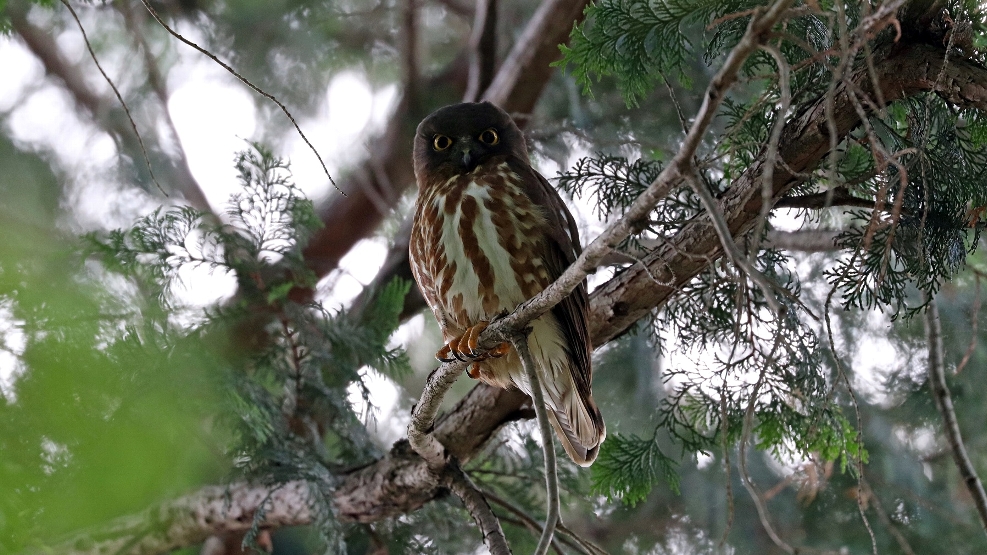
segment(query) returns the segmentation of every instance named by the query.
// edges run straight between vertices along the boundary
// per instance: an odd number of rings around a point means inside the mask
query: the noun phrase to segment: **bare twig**
[[[104,79],[111,88],[122,107],[135,134],[151,179],[155,186],[165,197],[169,196],[164,190],[158,182],[153,172],[151,165],[143,139],[137,127],[129,108],[118,89],[99,62],[93,49],[86,32],[76,12],[67,0],[61,0],[62,4],[67,8],[75,21],[81,33],[91,58]]]
[[[336,189],[345,196],[344,192],[338,187],[329,172],[321,156],[304,133],[286,106],[274,96],[261,89],[220,59],[215,55],[189,40],[169,26],[157,13],[147,0],[140,0],[154,19],[170,34],[185,44],[195,49],[215,62],[255,92],[275,103],[282,111],[290,121],[300,136],[317,158],[325,174]]]
[[[797,553],[795,549],[781,538],[774,529],[770,521],[770,516],[764,500],[754,484],[747,468],[746,446],[750,439],[753,423],[753,415],[759,392],[765,381],[768,368],[766,364],[761,370],[759,377],[753,388],[745,411],[739,448],[738,459],[738,468],[742,483],[749,494],[754,503],[763,528],[773,542],[786,553],[792,554]]]
[[[731,261],[746,274],[761,289],[767,303],[775,315],[781,315],[784,311],[774,292],[776,288],[761,272],[754,267],[750,260],[739,251],[733,238],[732,233],[726,223],[722,214],[708,189],[695,172],[694,168],[685,175],[686,180],[699,198],[719,237],[721,245]]]
[[[904,536],[891,520],[880,499],[873,490],[867,481],[862,479],[861,482],[864,488],[864,492],[885,527],[895,540],[904,555],[915,555],[914,551]]]
[[[606,551],[598,546],[574,533],[560,522],[556,525],[557,530],[563,534],[553,539],[553,544],[560,542],[584,555],[608,555]],[[523,525],[539,535],[544,527],[533,517],[521,508],[510,501],[501,497],[495,493],[485,489],[482,494],[491,502],[502,507],[507,511],[516,516]]]
[[[975,297],[973,306],[971,312],[971,339],[967,349],[961,361],[957,366],[954,373],[959,374],[969,362],[976,348],[978,341],[978,330],[979,314],[981,306],[981,277],[979,273],[975,273]]]
[[[544,555],[550,547],[554,533],[555,527],[559,519],[559,493],[557,471],[557,465],[553,441],[554,435],[549,422],[539,377],[528,347],[528,332],[523,332],[512,337],[512,342],[521,359],[523,368],[532,392],[532,399],[538,422],[544,452],[547,505],[547,512],[546,521],[534,555]]]
[[[952,452],[954,461],[977,509],[981,524],[987,534],[987,494],[973,464],[969,458],[961,433],[945,377],[943,355],[942,332],[937,303],[934,298],[924,295],[928,305],[926,312],[925,324],[929,353],[929,382],[931,391],[943,420],[947,439]]]
[[[123,16],[126,26],[136,44],[143,54],[144,65],[148,75],[148,81],[160,104],[169,133],[178,157],[176,165],[181,173],[187,176],[186,180],[188,184],[182,192],[186,199],[195,206],[204,211],[208,210],[209,204],[204,192],[198,182],[192,175],[187,156],[168,106],[169,95],[165,79],[146,39],[146,34],[144,30],[144,19],[139,17],[139,11],[135,10],[130,2],[121,1],[113,4]]]

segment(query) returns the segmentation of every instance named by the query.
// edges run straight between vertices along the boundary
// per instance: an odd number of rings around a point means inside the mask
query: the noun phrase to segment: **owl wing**
[[[551,415],[551,421],[571,458],[578,464],[585,466],[593,462],[606,435],[605,426],[602,416],[592,397],[591,388],[592,375],[591,364],[592,345],[587,326],[588,308],[588,294],[585,281],[551,310],[569,347],[570,373],[575,391],[585,412],[576,409],[571,397],[556,400],[557,408]],[[576,259],[581,252],[575,221],[556,191],[545,178],[520,159],[513,158],[508,161],[512,170],[524,180],[526,192],[535,204],[544,208],[549,227],[546,231],[547,250],[545,262],[552,280],[557,279]]]
[[[447,335],[447,318],[440,301],[439,294],[435,286],[432,270],[429,266],[429,256],[427,240],[425,235],[423,219],[425,216],[422,209],[423,204],[420,200],[416,208],[416,214],[414,219],[419,224],[413,226],[409,243],[409,263],[414,278],[418,285],[423,297],[433,313],[442,330],[444,336]]]
[[[509,161],[510,168],[524,180],[526,192],[536,206],[544,207],[550,228],[546,231],[548,251],[546,261],[550,277],[554,281],[575,261],[581,252],[575,220],[556,191],[545,178],[523,161],[513,157]],[[552,312],[559,322],[563,333],[570,345],[573,365],[576,370],[573,376],[579,393],[585,397],[590,396],[591,372],[591,343],[587,327],[588,297],[586,286],[584,281],[567,297],[553,308]]]

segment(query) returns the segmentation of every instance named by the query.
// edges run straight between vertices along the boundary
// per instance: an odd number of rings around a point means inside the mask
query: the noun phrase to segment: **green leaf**
[[[655,485],[662,481],[667,482],[670,488],[677,493],[679,486],[678,477],[673,468],[675,462],[662,452],[655,437],[643,439],[635,435],[626,436],[619,434],[612,434],[603,444],[599,457],[592,467],[593,492],[608,496],[608,500],[619,499],[632,506],[645,499]]]

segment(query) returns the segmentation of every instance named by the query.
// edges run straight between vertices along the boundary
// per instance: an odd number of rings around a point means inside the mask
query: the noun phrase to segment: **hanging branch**
[[[91,58],[104,79],[111,88],[122,107],[135,134],[149,174],[152,181],[156,187],[165,197],[169,196],[164,190],[158,182],[153,172],[151,165],[143,139],[137,127],[129,108],[118,89],[101,65],[98,60],[90,42],[87,34],[76,12],[68,2],[67,0],[61,0],[62,4],[67,8],[75,21],[79,29]]]
[[[559,520],[559,490],[557,472],[557,463],[553,440],[554,434],[548,419],[543,393],[540,382],[528,345],[528,335],[531,330],[525,330],[513,337],[512,342],[520,357],[524,371],[532,391],[532,401],[536,414],[544,452],[547,507],[546,521],[536,549],[533,555],[545,555],[551,545],[556,525]]]
[[[952,452],[954,461],[977,509],[981,524],[987,534],[987,494],[973,464],[969,458],[962,437],[945,377],[943,351],[941,322],[936,301],[925,294],[923,299],[928,303],[925,324],[929,353],[929,360],[928,364],[930,389],[943,420],[947,439]]]

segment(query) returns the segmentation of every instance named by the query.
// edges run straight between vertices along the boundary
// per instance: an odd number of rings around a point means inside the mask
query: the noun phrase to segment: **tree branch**
[[[458,464],[450,464],[444,472],[444,481],[449,489],[459,497],[476,522],[481,531],[484,542],[492,555],[510,555],[511,551],[508,545],[498,518],[494,514],[482,493]]]
[[[827,252],[840,250],[834,241],[843,231],[819,230],[803,230],[790,232],[771,230],[767,233],[766,239],[761,245],[767,248],[774,248],[792,251],[809,252]]]
[[[238,483],[227,486],[209,486],[187,496],[155,506],[141,513],[113,520],[108,526],[78,534],[51,548],[52,552],[68,555],[87,555],[113,553],[121,555],[166,553],[182,547],[199,544],[212,535],[249,530],[254,523],[255,516],[263,507],[263,518],[257,523],[263,528],[303,525],[313,522],[313,514],[310,509],[309,492],[312,485],[298,480],[274,487]]]
[[[559,490],[557,472],[557,464],[553,440],[554,435],[549,422],[539,377],[528,347],[528,333],[518,333],[512,338],[512,342],[521,360],[524,372],[528,380],[533,396],[532,403],[534,407],[542,440],[545,464],[545,473],[547,505],[546,520],[538,543],[533,555],[545,555],[552,543],[556,526],[559,519]]]
[[[945,377],[941,325],[937,304],[934,298],[924,295],[928,303],[926,313],[925,324],[929,353],[928,369],[930,389],[943,420],[947,439],[951,449],[956,466],[975,504],[982,526],[987,534],[987,494],[973,464],[969,458],[963,440]]]
[[[774,208],[802,208],[819,210],[836,206],[858,207],[871,209],[875,209],[875,202],[871,199],[855,197],[848,191],[846,187],[840,186],[824,192],[794,197],[785,197],[774,203]]]
[[[464,95],[464,101],[476,101],[482,92],[487,90],[494,76],[496,61],[496,42],[497,0],[476,0],[475,15],[469,46],[470,52],[470,66],[468,86]]]
[[[662,305],[675,290],[688,282],[720,254],[719,239],[707,223],[689,225],[644,260],[650,267],[631,266],[591,294],[589,330],[594,345],[599,346],[611,340],[651,310]],[[339,476],[341,483],[332,496],[337,519],[350,522],[373,522],[415,510],[443,491],[430,476],[425,460],[412,451],[408,443],[401,440],[383,458],[367,466]],[[963,107],[987,108],[987,71],[975,62],[951,58],[941,85],[936,85],[936,76],[943,67],[942,48],[919,44],[895,45],[876,54],[875,74],[888,102],[933,89],[948,99],[961,99]],[[465,465],[502,425],[520,418],[530,418],[530,410],[521,409],[527,397],[517,391],[477,385],[454,408],[436,421],[433,435],[448,453]],[[823,98],[797,112],[782,132],[772,186],[775,201],[788,192],[799,180],[798,174],[814,169],[829,148]],[[760,213],[760,178],[765,160],[759,157],[717,203],[734,238],[750,230]],[[860,123],[843,86],[833,96],[836,129],[841,139]],[[508,321],[513,325],[544,306],[546,296],[559,294],[566,285],[557,284],[539,296],[538,307],[525,305]],[[866,89],[869,79],[864,69],[853,73],[851,80]],[[649,273],[668,281],[669,285],[656,284]],[[495,326],[508,322],[501,319],[484,332],[485,340]],[[99,553],[99,545],[92,545],[86,553]],[[130,549],[131,554],[155,552]],[[575,267],[581,268],[586,261],[582,257]],[[290,524],[304,524],[311,520],[299,520]],[[453,371],[461,373],[465,365],[461,365]],[[694,127],[705,119],[697,117]],[[566,280],[577,277],[567,272]],[[675,267],[674,276],[667,268]]]

